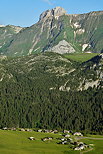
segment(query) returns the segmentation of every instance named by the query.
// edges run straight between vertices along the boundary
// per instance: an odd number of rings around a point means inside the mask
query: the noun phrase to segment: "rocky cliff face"
[[[44,12],[40,15],[40,21],[46,18],[46,19],[49,18],[55,17],[57,20],[60,16],[65,15],[66,15],[66,11],[62,8],[61,7],[57,7],[51,10],[48,10]]]
[[[54,9],[43,12],[40,16],[39,22],[32,26],[24,29],[22,29],[19,27],[9,27],[7,31],[7,27],[0,27],[0,34],[2,33],[2,35],[0,35],[0,47],[1,46],[0,50],[1,54],[7,55],[10,56],[19,56],[28,55],[40,52],[44,52],[51,51],[64,54],[62,53],[85,52],[95,52],[99,53],[103,52],[103,22],[103,11],[93,12],[92,12],[85,14],[79,14],[75,15],[66,14],[66,12],[63,8],[59,7],[54,8]]]

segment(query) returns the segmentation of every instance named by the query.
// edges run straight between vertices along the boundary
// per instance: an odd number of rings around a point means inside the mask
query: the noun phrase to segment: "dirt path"
[[[83,151],[79,153],[82,154],[83,154],[93,150],[93,148],[90,148],[92,149],[88,149],[87,151]]]
[[[86,139],[99,140],[103,140],[103,138],[98,138],[86,137],[78,137],[75,139]]]

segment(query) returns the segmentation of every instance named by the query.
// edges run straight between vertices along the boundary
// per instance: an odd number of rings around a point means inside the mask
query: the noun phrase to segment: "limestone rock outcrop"
[[[44,12],[40,15],[40,19],[38,20],[42,20],[46,18],[53,17],[58,18],[58,17],[66,14],[65,8],[64,10],[62,7],[57,7],[51,10],[48,10]]]
[[[75,51],[75,50],[72,46],[71,44],[64,40],[61,41],[55,46],[49,49],[49,51],[61,54],[68,53],[74,53]]]

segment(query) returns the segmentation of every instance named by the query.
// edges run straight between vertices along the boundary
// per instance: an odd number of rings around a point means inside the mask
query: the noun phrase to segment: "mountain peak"
[[[66,14],[66,10],[64,8],[60,7],[56,7],[52,10],[54,11],[54,16],[60,16]]]
[[[55,7],[54,9],[45,11],[40,15],[40,20],[42,20],[46,18],[53,17],[58,18],[58,17],[66,14],[66,12],[64,8],[60,7]]]
[[[7,27],[5,25],[1,25],[0,23],[0,27]]]

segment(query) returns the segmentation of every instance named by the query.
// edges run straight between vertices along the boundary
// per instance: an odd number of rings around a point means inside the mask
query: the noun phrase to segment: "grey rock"
[[[49,17],[53,17],[58,18],[58,17],[66,14],[65,8],[64,10],[62,7],[57,7],[51,10],[48,10],[44,12],[40,15],[40,19],[38,20],[42,20]]]
[[[74,53],[75,51],[75,50],[72,46],[71,44],[64,40],[61,41],[55,46],[49,49],[49,51],[61,54],[68,53]]]

